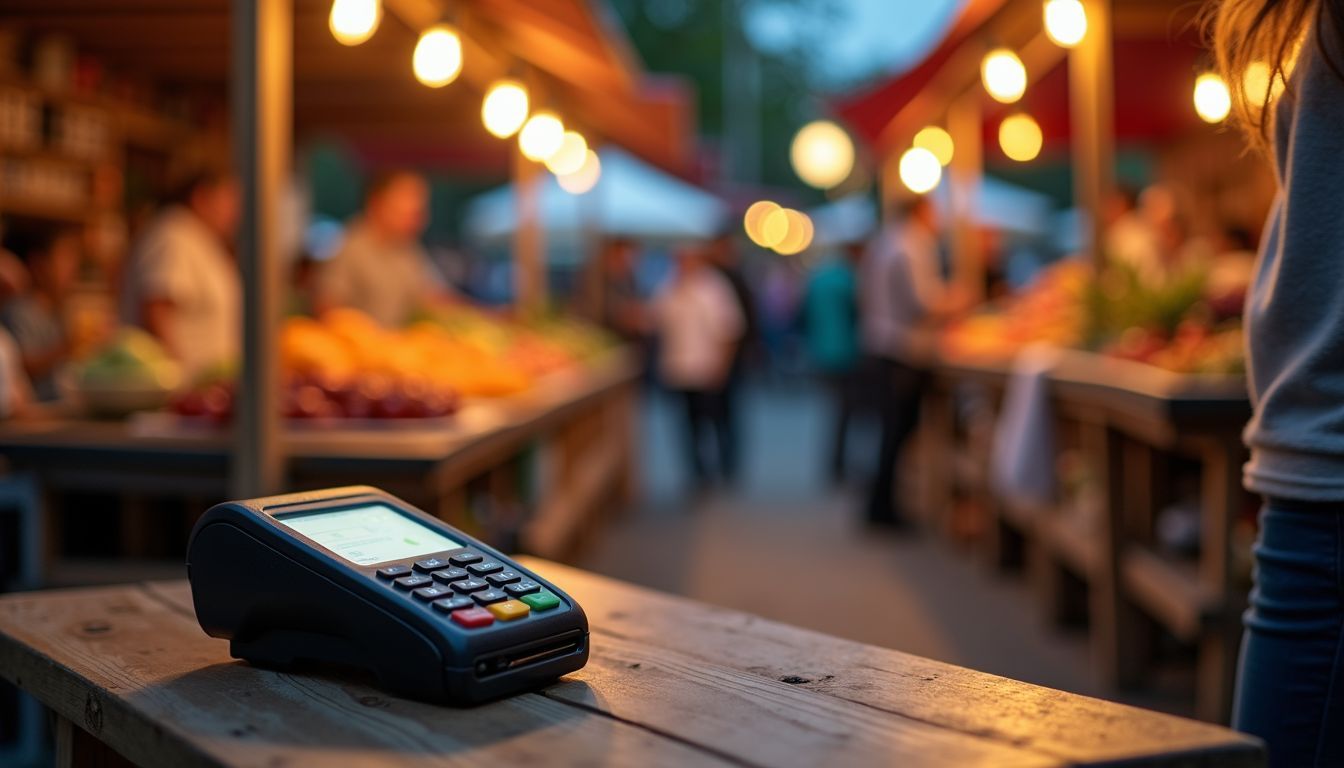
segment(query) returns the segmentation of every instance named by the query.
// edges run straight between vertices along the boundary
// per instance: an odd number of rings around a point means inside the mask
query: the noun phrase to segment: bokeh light
[[[944,129],[938,126],[928,126],[918,132],[912,142],[914,147],[922,148],[931,152],[942,166],[947,167],[954,157],[954,143],[950,134]]]
[[[329,14],[329,28],[334,38],[343,45],[352,46],[363,43],[373,35],[380,23],[382,11],[381,0],[334,0]]]
[[[1019,57],[1008,49],[1001,48],[990,52],[983,60],[981,69],[982,83],[989,94],[996,100],[1003,103],[1012,103],[1018,101],[1026,91],[1027,77],[1025,68]]]
[[[576,131],[569,130],[564,132],[559,148],[544,159],[546,166],[554,175],[563,176],[577,172],[587,160],[588,146],[584,137]]]
[[[804,213],[793,209],[784,208],[771,214],[767,221],[776,216],[782,216],[786,222],[786,227],[784,235],[774,243],[773,248],[779,255],[791,256],[802,252],[810,246],[814,236],[814,226],[811,218]]]
[[[535,114],[526,121],[519,134],[519,147],[526,158],[538,162],[543,161],[558,150],[563,142],[565,129],[563,123],[553,112],[542,111]]]
[[[416,78],[424,85],[435,88],[444,86],[454,81],[462,69],[462,51],[460,38],[452,26],[440,24],[425,30],[420,37],[413,54],[413,68]]]
[[[899,159],[899,176],[903,184],[913,193],[922,194],[929,192],[939,184],[942,174],[942,168],[936,156],[930,150],[920,147],[911,147]]]
[[[845,180],[853,169],[855,154],[853,142],[843,128],[831,121],[819,120],[805,125],[795,136],[791,145],[790,157],[794,170],[803,181],[816,188],[828,189]]]
[[[562,189],[570,194],[579,195],[589,192],[600,181],[601,171],[600,156],[590,148],[585,151],[585,158],[579,169],[571,173],[557,177],[557,182]]]
[[[1020,162],[1027,162],[1036,158],[1040,153],[1043,143],[1043,136],[1040,126],[1030,115],[1019,113],[1006,117],[999,126],[999,141],[1001,149],[1008,158]]]
[[[764,240],[763,231],[763,224],[766,217],[781,208],[777,203],[767,200],[762,200],[750,205],[743,216],[744,229],[749,238],[757,245],[763,247],[769,247]]]
[[[501,80],[491,86],[482,102],[482,120],[485,127],[493,136],[505,138],[517,133],[527,119],[529,108],[529,99],[526,89],[518,82],[511,80]]]
[[[1054,43],[1066,48],[1072,48],[1082,41],[1086,34],[1088,24],[1086,11],[1080,0],[1046,0],[1044,7],[1044,23],[1047,34]]]
[[[1263,61],[1253,61],[1248,66],[1243,75],[1242,82],[1243,93],[1248,102],[1254,107],[1263,104],[1267,95],[1270,102],[1275,101],[1281,94],[1285,87],[1284,79],[1275,76],[1269,64]]]
[[[1198,77],[1194,85],[1193,99],[1196,112],[1203,121],[1210,123],[1219,123],[1226,119],[1231,109],[1231,96],[1226,83],[1221,76],[1214,73],[1205,73]]]

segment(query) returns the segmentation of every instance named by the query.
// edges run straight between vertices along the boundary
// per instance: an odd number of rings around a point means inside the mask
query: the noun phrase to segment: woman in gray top
[[[1246,313],[1249,344],[1250,389],[1256,411],[1244,434],[1252,453],[1244,477],[1247,488],[1266,497],[1255,552],[1256,572],[1241,659],[1233,725],[1265,739],[1273,766],[1344,765],[1344,215],[1344,0],[1221,0],[1212,17],[1216,51],[1227,82],[1241,85],[1249,68],[1268,63],[1273,75],[1260,94],[1233,87],[1234,102],[1253,142],[1273,158],[1281,192],[1268,220]],[[1279,97],[1276,80],[1288,84]]]

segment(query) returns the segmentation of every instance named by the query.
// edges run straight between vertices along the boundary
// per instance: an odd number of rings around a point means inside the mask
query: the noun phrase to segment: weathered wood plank
[[[562,702],[531,693],[473,709],[450,709],[389,697],[364,684],[316,675],[288,675],[257,669],[229,658],[225,642],[206,638],[194,621],[138,588],[124,587],[12,596],[0,599],[0,673],[128,758],[143,766],[286,766],[487,765],[644,765],[731,764],[709,752]]]
[[[1060,764],[1056,758],[920,722],[719,665],[675,651],[605,635],[595,636],[589,666],[542,692],[546,697],[612,716],[750,765],[770,766],[861,765],[946,766],[954,765],[1039,766]],[[145,585],[154,594],[191,616],[191,596],[184,582]]]
[[[595,635],[595,647],[609,636],[667,649],[766,678],[790,681],[803,688],[959,731],[1046,753],[1076,764],[1195,765],[1260,766],[1264,758],[1257,740],[1219,727],[1018,682],[890,650],[865,645],[601,578],[566,566],[524,558],[524,564],[561,585],[586,607]]]

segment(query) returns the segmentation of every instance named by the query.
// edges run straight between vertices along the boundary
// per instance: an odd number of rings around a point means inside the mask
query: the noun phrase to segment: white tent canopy
[[[565,192],[549,173],[539,176],[539,208],[542,226],[549,241],[565,243],[577,241],[590,234],[668,241],[704,239],[713,236],[722,225],[727,215],[727,206],[714,195],[652,167],[617,148],[607,147],[600,150],[601,176],[592,190],[580,196]],[[519,207],[514,187],[510,184],[480,195],[468,203],[464,228],[469,238],[482,246],[508,240],[517,228]]]

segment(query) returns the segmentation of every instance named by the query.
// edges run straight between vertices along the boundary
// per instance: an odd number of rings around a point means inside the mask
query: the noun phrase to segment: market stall
[[[1154,680],[1157,629],[1197,648],[1196,706],[1201,717],[1222,722],[1229,714],[1240,615],[1247,589],[1251,502],[1240,488],[1241,429],[1250,413],[1242,362],[1241,305],[1249,275],[1248,244],[1224,242],[1232,231],[1256,231],[1269,205],[1274,185],[1265,164],[1243,153],[1235,135],[1215,127],[1228,113],[1207,96],[1210,63],[1191,8],[1142,1],[971,2],[958,15],[940,46],[909,72],[835,103],[835,112],[873,151],[884,174],[884,201],[931,190],[950,219],[952,281],[985,302],[988,264],[984,232],[1013,231],[983,222],[984,173],[1040,180],[1068,160],[1076,237],[1061,237],[1061,221],[1038,217],[1057,242],[1077,245],[1025,286],[1009,289],[945,330],[935,355],[921,362],[935,372],[920,467],[934,524],[956,537],[978,539],[997,565],[1025,564],[1050,617],[1088,619],[1099,676],[1113,686],[1134,687]],[[1173,256],[1159,263],[1128,259],[1116,177],[1124,169],[1154,185],[1138,214],[1163,220]]]

